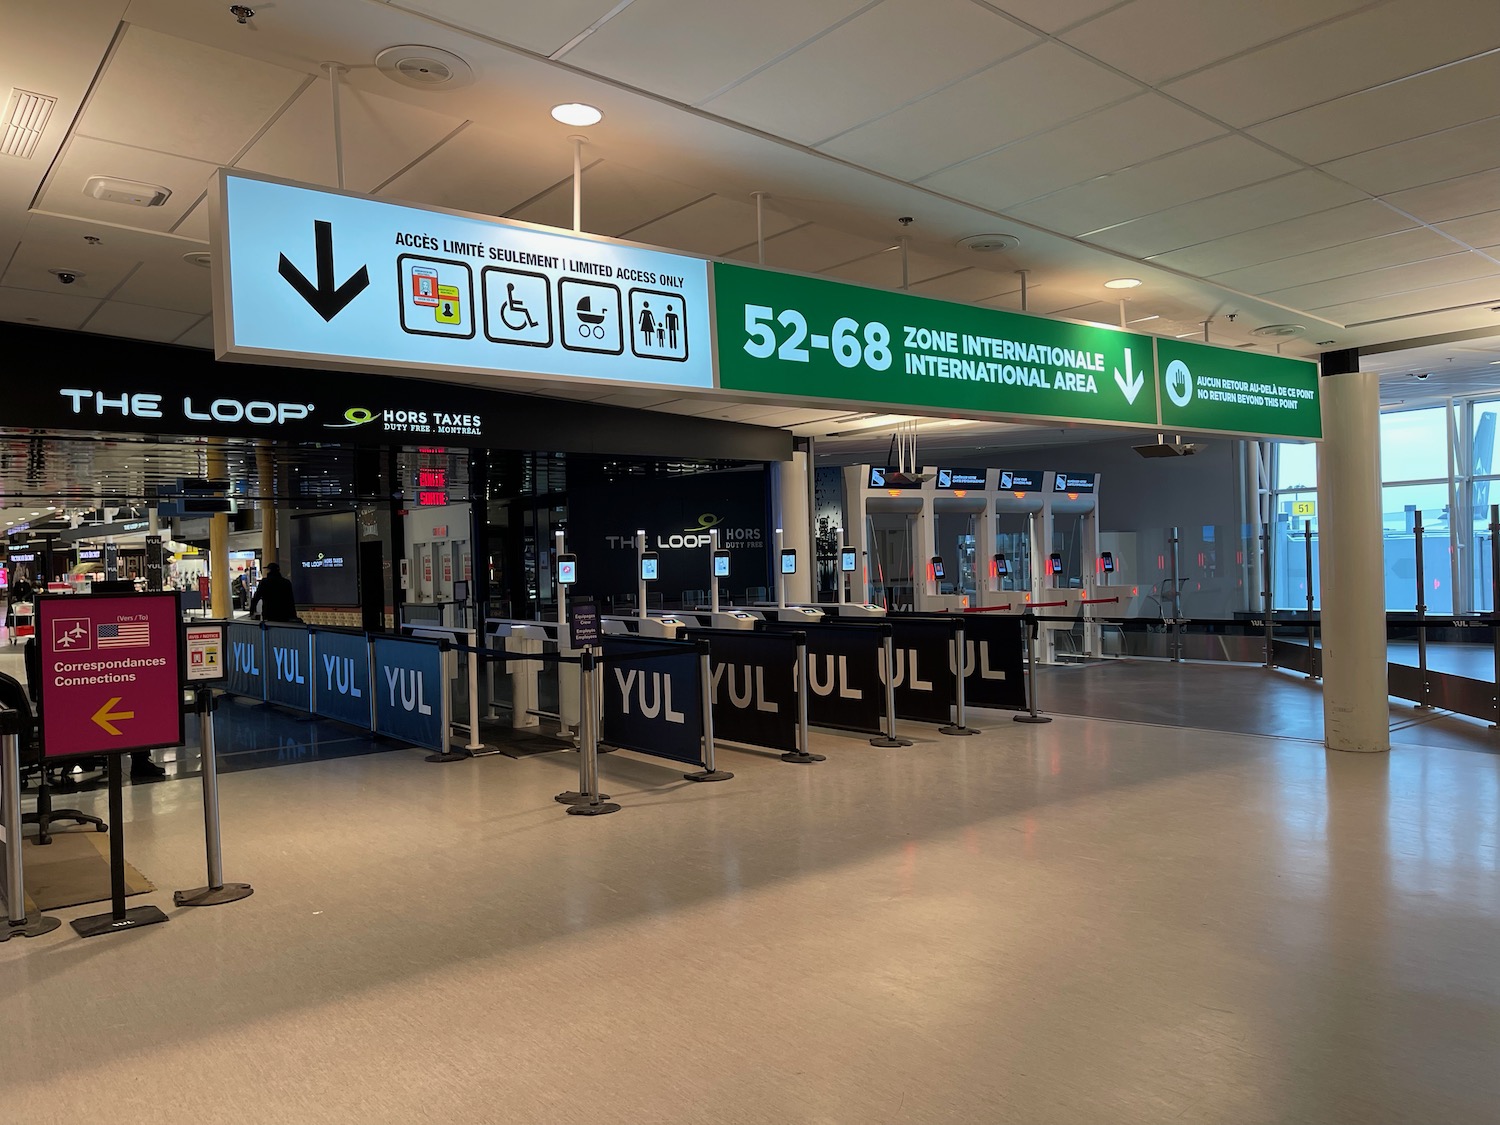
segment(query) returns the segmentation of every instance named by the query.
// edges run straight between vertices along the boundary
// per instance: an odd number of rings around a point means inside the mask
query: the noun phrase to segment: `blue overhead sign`
[[[214,196],[218,211],[213,231],[215,348],[220,359],[470,372],[693,388],[714,386],[706,262],[697,259],[524,224],[420,208],[222,171]]]

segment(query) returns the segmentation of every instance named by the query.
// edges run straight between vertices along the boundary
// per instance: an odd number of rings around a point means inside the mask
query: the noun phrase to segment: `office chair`
[[[56,820],[72,821],[79,824],[93,823],[99,832],[107,832],[108,826],[102,819],[71,808],[54,809],[51,802],[49,770],[63,768],[62,763],[49,762],[44,756],[40,721],[33,711],[25,688],[11,676],[0,672],[0,706],[17,711],[21,715],[20,756],[23,775],[35,770],[38,775],[36,811],[23,813],[21,823],[37,823],[39,830],[38,843],[43,846],[51,843],[50,824]]]

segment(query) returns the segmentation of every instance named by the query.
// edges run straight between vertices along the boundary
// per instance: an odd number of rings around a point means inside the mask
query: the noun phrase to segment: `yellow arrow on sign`
[[[119,728],[114,725],[115,721],[135,718],[135,711],[112,711],[114,707],[121,702],[121,697],[115,697],[110,699],[97,711],[91,717],[94,722],[111,735],[118,736],[122,734]]]

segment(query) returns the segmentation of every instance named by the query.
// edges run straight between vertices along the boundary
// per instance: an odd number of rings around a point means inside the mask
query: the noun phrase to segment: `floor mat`
[[[78,831],[53,829],[51,845],[39,846],[31,836],[25,840],[23,856],[28,908],[44,911],[96,902],[108,902],[111,896],[108,835],[96,832],[91,826]],[[155,891],[155,885],[127,860],[125,872],[126,894],[131,896]]]

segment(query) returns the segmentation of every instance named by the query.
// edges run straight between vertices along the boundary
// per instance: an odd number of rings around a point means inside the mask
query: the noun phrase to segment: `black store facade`
[[[0,481],[5,503],[144,512],[179,478],[221,475],[230,482],[234,542],[247,542],[267,511],[277,518],[276,554],[310,620],[378,629],[404,617],[471,625],[475,615],[531,618],[553,604],[552,535],[562,529],[581,569],[579,590],[621,609],[635,594],[633,533],[640,528],[663,549],[662,597],[671,605],[708,583],[698,573],[712,527],[736,550],[735,592],[749,597],[770,586],[772,463],[791,458],[792,437],[784,431],[682,415],[644,411],[418,378],[217,362],[208,352],[17,325],[0,325],[11,354],[31,357],[32,378],[12,395],[0,421]],[[161,520],[160,535],[191,545],[207,541],[207,519]]]

